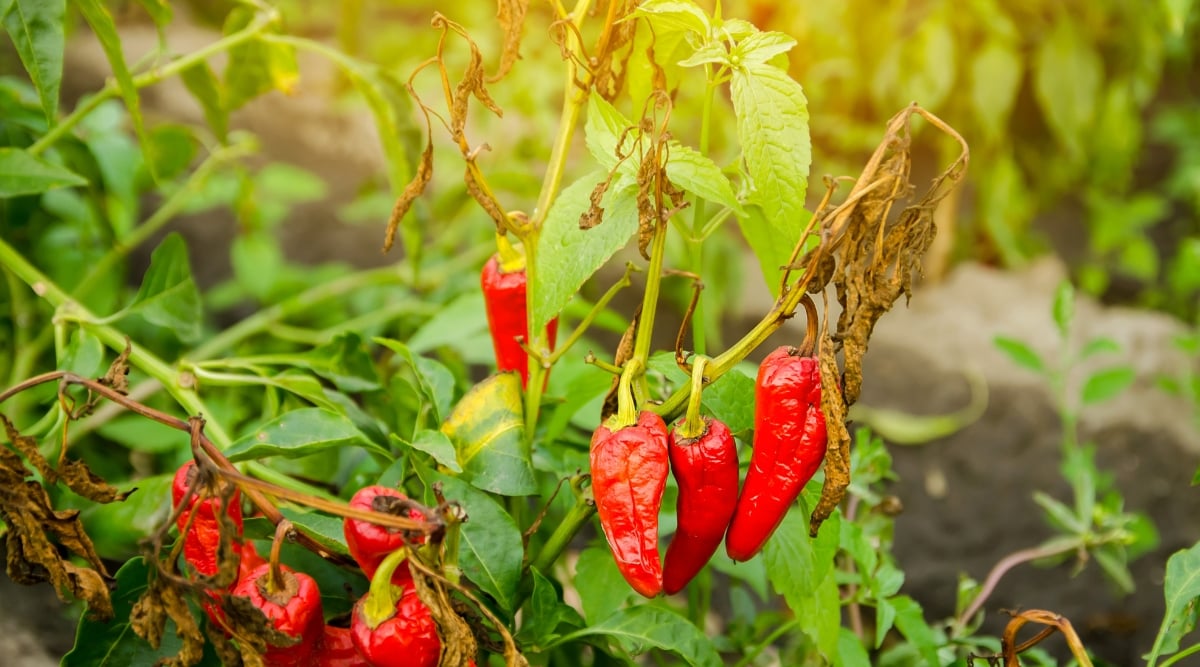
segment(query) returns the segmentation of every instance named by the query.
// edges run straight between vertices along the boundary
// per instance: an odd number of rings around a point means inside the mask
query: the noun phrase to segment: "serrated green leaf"
[[[124,57],[119,36],[112,16],[99,0],[75,0],[74,4],[78,8],[96,35],[108,60],[121,95],[129,114],[136,135],[146,156],[145,163],[152,177],[156,177],[155,162],[152,158],[153,144],[146,130],[140,106],[138,91]]]
[[[754,395],[755,379],[740,370],[735,368],[724,374],[702,391],[702,407],[709,411],[713,416],[726,424],[734,435],[747,435],[754,426]]]
[[[514,614],[521,574],[524,551],[521,532],[512,518],[503,507],[487,494],[480,491],[462,479],[438,474],[434,477],[443,484],[443,492],[448,500],[459,501],[469,517],[461,528],[459,563],[465,576],[496,600],[509,615]]]
[[[821,654],[825,657],[828,664],[841,664],[837,652],[841,626],[839,589],[834,576],[825,576],[811,594],[797,600],[789,599],[788,604],[795,614],[800,630],[810,637]]]
[[[626,651],[634,656],[655,648],[672,652],[694,667],[718,667],[723,664],[710,639],[686,619],[668,610],[646,606],[637,606],[621,610],[600,622],[564,636],[559,642],[593,636],[605,636],[614,640]]]
[[[737,200],[731,183],[721,170],[711,159],[697,151],[672,140],[669,144],[669,155],[666,167],[667,176],[672,183],[689,193],[731,209],[737,214],[744,214],[741,204]]]
[[[461,473],[462,469],[458,462],[454,445],[446,435],[440,431],[424,429],[417,433],[411,442],[406,442],[394,434],[390,435],[392,439],[406,446],[428,454],[440,465],[445,467],[453,473]]]
[[[73,331],[63,355],[58,364],[59,370],[65,370],[86,377],[96,377],[102,374],[105,351],[103,344],[98,338],[86,329],[80,327]]]
[[[36,194],[57,188],[87,185],[87,181],[79,175],[64,167],[33,155],[21,149],[0,146],[0,199],[25,195]]]
[[[762,552],[769,579],[777,592],[783,595],[792,608],[811,595],[830,573],[838,546],[841,519],[840,514],[836,514],[826,521],[816,538],[810,538],[805,514],[793,507],[765,545]]]
[[[65,14],[66,0],[0,0],[0,18],[14,45],[37,91],[47,122],[51,126],[56,124],[63,67]]]
[[[594,624],[615,613],[632,593],[616,565],[612,553],[605,547],[593,547],[583,549],[576,562],[574,584],[579,594],[585,617],[589,623]]]
[[[1136,377],[1135,371],[1129,367],[1114,367],[1101,370],[1089,377],[1085,383],[1081,393],[1081,398],[1084,404],[1088,405],[1105,401],[1117,396],[1132,384]]]
[[[228,111],[225,106],[220,82],[211,68],[206,61],[201,61],[181,71],[180,76],[187,89],[201,106],[203,110],[206,122],[217,138],[223,143],[227,142],[228,128]]]
[[[790,51],[797,43],[795,39],[785,33],[770,31],[772,32],[756,32],[739,41],[732,52],[730,60],[732,65],[749,67],[765,64],[776,56]]]
[[[498,494],[511,496],[528,495],[537,491],[532,465],[531,446],[525,437],[519,373],[510,372],[493,375],[476,385],[462,397],[441,428],[454,444],[463,473],[461,477],[476,487]]]
[[[595,185],[606,177],[603,172],[594,172],[584,176],[563,190],[552,205],[543,227],[535,262],[534,280],[529,284],[529,304],[533,329],[539,330],[561,311],[579,289],[616,251],[625,246],[637,230],[636,188],[628,187],[615,192],[612,187],[603,199],[604,213],[602,222],[590,230],[579,229],[579,218],[590,206],[590,195]]]
[[[1054,21],[1049,34],[1039,42],[1033,61],[1035,96],[1052,131],[1069,153],[1076,158],[1082,157],[1083,141],[1095,119],[1104,73],[1103,62],[1093,46],[1080,31],[1079,23],[1069,21]]]
[[[554,584],[535,568],[531,568],[530,573],[533,580],[533,588],[528,602],[523,608],[523,616],[518,641],[536,648],[550,642],[560,634],[557,630],[561,625],[566,624],[570,627],[577,628],[583,625],[583,620],[575,609],[562,601]]]
[[[201,297],[192,277],[186,244],[179,233],[171,232],[151,254],[151,261],[135,299],[123,313],[137,313],[153,324],[172,330],[184,342],[192,342],[200,337],[202,316]]]
[[[1045,373],[1045,364],[1038,354],[1023,342],[1009,337],[997,336],[992,340],[995,346],[1019,366],[1038,373]]]
[[[707,36],[711,31],[709,19],[702,9],[692,2],[686,2],[678,0],[648,0],[636,8],[634,15],[647,19],[655,29],[655,33],[677,31],[691,32],[701,36]]]
[[[879,649],[882,645],[883,641],[892,628],[896,617],[896,608],[885,598],[877,599],[875,621],[875,641],[874,648]]]
[[[231,461],[240,461],[272,456],[282,456],[286,458],[297,458],[328,449],[351,445],[364,447],[386,457],[388,452],[366,438],[358,428],[346,417],[339,413],[317,408],[303,408],[288,412],[274,419],[234,442],[226,452]]]
[[[993,140],[1001,138],[1009,119],[1023,74],[1023,62],[1018,52],[1007,40],[992,38],[974,56],[971,62],[971,101],[975,112],[986,134]]]
[[[807,106],[802,88],[783,71],[772,66],[759,64],[735,69],[732,78],[732,95],[737,118],[737,132],[749,188],[747,214],[738,218],[743,233],[758,259],[766,282],[774,295],[778,293],[782,266],[786,264],[810,216],[804,206],[811,153]]]
[[[290,45],[257,38],[252,38],[234,45],[229,51],[229,61],[224,73],[226,108],[231,111],[239,108],[249,101],[271,90],[278,90],[287,94],[293,89],[300,77],[294,48]],[[248,27],[255,18],[255,11],[248,7],[235,7],[227,17],[224,29],[226,35],[231,34]]]
[[[419,389],[433,409],[433,420],[439,423],[449,415],[454,391],[454,376],[442,363],[414,354],[410,348],[399,341],[383,338],[375,338],[375,342],[382,344],[395,352],[410,365],[414,372]]]
[[[840,667],[871,667],[870,657],[866,649],[853,630],[844,627],[840,628],[837,647],[837,653]]]
[[[1197,604],[1200,597],[1200,542],[1191,547],[1174,553],[1167,561],[1164,583],[1165,613],[1155,644],[1159,649],[1155,656],[1173,652],[1178,649],[1181,637],[1195,628],[1199,604]]]

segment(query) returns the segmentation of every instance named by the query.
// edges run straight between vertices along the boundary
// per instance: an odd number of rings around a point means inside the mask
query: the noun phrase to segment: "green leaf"
[[[1045,493],[1036,490],[1033,495],[1033,499],[1045,512],[1047,520],[1052,526],[1071,534],[1082,534],[1086,532],[1091,522],[1091,517],[1082,520],[1070,507]]]
[[[852,629],[843,627],[839,631],[837,647],[838,664],[842,667],[871,667],[870,657],[866,649]]]
[[[1033,59],[1035,96],[1044,113],[1048,125],[1072,157],[1082,158],[1083,142],[1095,119],[1104,73],[1103,62],[1093,46],[1080,31],[1078,23],[1070,21],[1054,21],[1049,34],[1041,40]]]
[[[84,377],[96,377],[103,373],[105,348],[100,340],[90,332],[81,327],[73,331],[65,351],[58,365],[60,370],[68,371]]]
[[[730,60],[732,65],[748,67],[764,65],[776,56],[790,51],[796,44],[796,40],[786,33],[773,32],[755,32],[737,43],[732,51]]]
[[[1064,280],[1057,287],[1052,308],[1053,318],[1061,336],[1066,337],[1074,315],[1074,286],[1068,281]]]
[[[876,609],[875,632],[875,641],[874,648],[879,649],[882,645],[883,641],[892,628],[896,617],[896,608],[885,598],[877,599]]]
[[[656,34],[661,31],[675,31],[690,32],[702,36],[707,36],[711,30],[709,18],[702,9],[692,2],[688,2],[677,0],[648,0],[637,7],[634,14],[648,19],[651,24],[655,29]]]
[[[278,90],[286,93],[292,90],[299,78],[298,66],[293,46],[256,38],[251,38],[232,47],[229,51],[228,64],[224,73],[227,109],[231,111],[239,108],[252,99],[272,90]],[[247,7],[235,7],[228,15],[225,26],[225,34],[228,35],[247,27],[255,19],[254,10]]]
[[[518,373],[501,373],[489,377],[476,385],[463,396],[441,428],[454,444],[465,480],[477,487],[501,495],[516,496],[536,493],[537,487],[533,472],[530,443],[525,438],[520,378]]]
[[[453,398],[454,382],[453,374],[442,363],[414,354],[404,343],[384,338],[376,338],[375,341],[393,350],[412,367],[420,390],[433,409],[434,421],[441,422],[450,412],[450,406]]]
[[[1122,545],[1112,544],[1107,544],[1091,551],[1097,562],[1112,581],[1120,590],[1124,594],[1128,595],[1134,591],[1135,587],[1131,572],[1128,567],[1128,557]]]
[[[1012,44],[1006,40],[992,38],[974,56],[971,62],[971,102],[982,127],[989,138],[994,141],[1003,137],[1023,75],[1023,63],[1019,54]]]
[[[453,444],[445,434],[440,431],[428,429],[423,429],[416,434],[412,442],[406,442],[394,434],[390,435],[392,439],[416,450],[429,454],[440,465],[457,474],[462,472],[462,468],[458,463],[456,451]]]
[[[75,4],[94,31],[106,55],[121,94],[129,113],[135,133],[147,158],[145,162],[152,176],[156,175],[154,161],[150,156],[153,150],[153,145],[146,130],[140,107],[138,92],[131,73],[125,61],[120,39],[112,16],[99,0],[75,0]]]
[[[605,636],[613,639],[626,651],[635,656],[654,648],[670,651],[678,655],[690,665],[701,667],[719,667],[723,662],[709,638],[686,619],[668,610],[646,606],[637,606],[618,611],[601,622],[563,636],[559,643],[591,636]]]
[[[1136,376],[1133,368],[1123,366],[1104,369],[1099,371],[1087,379],[1081,393],[1083,404],[1088,405],[1105,401],[1117,396],[1132,384]]]
[[[1175,37],[1182,37],[1186,30],[1189,14],[1193,8],[1194,0],[1165,0],[1163,4],[1166,10],[1169,28]]]
[[[1161,649],[1156,655],[1173,652],[1178,649],[1181,638],[1195,627],[1197,618],[1198,600],[1200,596],[1200,542],[1189,548],[1176,552],[1167,561],[1164,584],[1165,612],[1155,645]]]
[[[841,519],[840,514],[836,514],[826,521],[816,538],[809,538],[807,514],[792,508],[763,548],[763,556],[769,578],[776,591],[783,595],[793,609],[816,590],[830,573],[838,546]]]
[[[380,380],[373,362],[360,336],[353,332],[347,332],[336,336],[331,342],[316,348],[303,355],[307,367],[318,375],[330,381],[343,391],[350,392],[372,391],[381,388]]]
[[[1080,352],[1080,359],[1087,359],[1099,354],[1119,354],[1121,350],[1120,344],[1108,337],[1097,337],[1088,341]]]
[[[755,379],[735,367],[724,374],[702,391],[702,406],[711,412],[712,416],[725,423],[735,435],[747,435],[754,426],[754,395]]]
[[[272,297],[280,283],[286,268],[286,263],[280,244],[268,231],[256,229],[239,234],[233,239],[230,249],[230,258],[235,279],[252,297],[265,304],[272,301]]]
[[[316,512],[310,510],[284,506],[280,508],[283,516],[293,523],[295,527],[311,537],[325,549],[332,553],[341,554],[349,554],[344,535],[344,522],[342,518]]]
[[[57,188],[87,185],[87,181],[77,174],[66,168],[16,148],[0,147],[0,199],[40,193]]]
[[[830,664],[841,664],[837,654],[841,626],[840,621],[840,602],[838,586],[833,576],[825,576],[811,594],[797,600],[789,600],[788,604],[795,614],[800,629],[814,641],[817,648]]]
[[[998,336],[993,339],[994,345],[1018,365],[1032,371],[1039,373],[1045,373],[1045,364],[1039,355],[1023,342],[1009,337]]]
[[[742,206],[737,200],[731,183],[721,170],[711,159],[697,151],[672,140],[669,144],[669,156],[666,168],[667,175],[670,181],[687,192],[707,200],[732,209],[735,213],[744,214]]]
[[[63,68],[65,14],[66,0],[0,0],[0,18],[14,45],[38,93],[49,126],[56,125],[60,90]]]
[[[461,527],[459,562],[464,575],[497,601],[504,610],[512,614],[515,610],[524,554],[522,535],[515,522],[503,507],[487,494],[480,491],[461,479],[437,474],[435,478],[443,484],[443,491],[447,499],[458,501],[466,511],[468,519]]]
[[[592,546],[582,551],[576,563],[574,583],[580,597],[584,615],[588,622],[594,624],[616,612],[630,596],[632,592],[616,565],[612,554],[607,547]]]
[[[915,646],[928,665],[940,665],[937,648],[937,641],[933,631],[925,620],[921,606],[905,594],[891,598],[890,604],[896,609],[895,626],[908,641]]]
[[[386,456],[388,452],[367,439],[348,418],[339,413],[317,408],[302,408],[285,413],[233,443],[226,452],[231,461],[241,461],[270,456],[283,456],[287,458],[297,458],[328,449],[350,445],[361,446]]]
[[[806,101],[802,88],[782,70],[768,65],[735,68],[732,79],[732,95],[737,118],[737,132],[749,188],[747,200],[754,208],[738,218],[744,235],[759,260],[768,287],[777,295],[779,287],[780,267],[786,264],[810,216],[804,207],[811,150]]]
[[[348,58],[339,52],[333,51],[331,56],[365,100],[374,120],[387,163],[387,177],[394,198],[400,196],[410,179],[412,170],[403,141],[411,131],[411,124],[400,122],[412,112],[410,99],[407,94],[387,95],[391,87],[387,72],[379,67]],[[419,248],[405,248],[410,255],[417,252]]]
[[[120,444],[133,451],[154,454],[163,454],[177,452],[187,441],[188,436],[176,429],[131,413],[125,413],[105,422],[96,430],[105,438]]]
[[[604,213],[602,223],[589,230],[580,230],[579,217],[589,209],[591,191],[606,175],[601,172],[594,172],[580,178],[562,191],[552,205],[542,229],[538,252],[535,257],[534,279],[529,286],[529,306],[531,310],[531,326],[538,331],[561,311],[579,289],[614,253],[625,245],[637,230],[636,187],[628,187],[615,192],[612,187],[603,199]]]
[[[173,14],[172,9],[166,0],[137,0],[154,22],[160,33],[160,42],[163,36],[161,31],[172,21]]]
[[[201,332],[202,311],[200,294],[192,277],[186,244],[179,233],[171,232],[152,253],[150,263],[138,292],[133,301],[122,314],[138,313],[152,324],[172,330],[182,342],[191,342],[199,339]]]
[[[83,504],[80,517],[88,534],[92,536],[95,548],[109,560],[123,560],[140,554],[139,541],[151,534],[167,519],[170,509],[170,491],[174,473],[139,478],[134,482],[118,484],[121,491],[133,491],[121,502]],[[177,451],[181,442],[186,442],[186,434],[181,441],[179,431],[175,431],[174,450]],[[140,421],[154,423],[147,419],[139,417]]]
[[[181,78],[187,89],[202,107],[207,124],[219,140],[223,143],[227,142],[229,114],[224,102],[221,85],[215,74],[206,61],[201,61],[179,72]]]
[[[110,621],[91,620],[86,614],[81,614],[77,628],[74,648],[61,660],[62,667],[123,667],[129,665],[148,665],[178,654],[182,644],[175,631],[173,622],[168,620],[159,648],[155,649],[134,633],[130,625],[130,615],[134,604],[146,590],[150,571],[141,556],[127,560],[116,573],[112,599],[115,617]],[[201,667],[219,664],[214,655],[207,653]]]
[[[489,343],[481,350],[473,349],[474,342],[487,335],[488,327],[482,292],[473,290],[453,300],[422,325],[408,340],[408,347],[414,354],[423,354],[442,347],[448,347],[462,353],[465,360],[474,363],[493,363],[492,350]]]
[[[1144,282],[1152,280],[1158,275],[1159,265],[1158,252],[1153,244],[1147,237],[1139,235],[1129,239],[1122,248],[1119,255],[1119,264],[1121,271]]]
[[[555,585],[535,568],[531,568],[533,583],[532,595],[524,608],[522,621],[518,641],[536,648],[553,641],[559,634],[557,630],[560,625],[565,624],[577,628],[583,625],[583,620],[576,610],[563,602]]]

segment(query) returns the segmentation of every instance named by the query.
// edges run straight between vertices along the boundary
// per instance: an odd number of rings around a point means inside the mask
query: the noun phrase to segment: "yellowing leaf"
[[[520,376],[515,373],[500,373],[483,380],[464,395],[441,428],[454,445],[459,463],[463,470],[462,477],[477,488],[503,495],[526,495],[536,492],[529,442],[525,439]]]

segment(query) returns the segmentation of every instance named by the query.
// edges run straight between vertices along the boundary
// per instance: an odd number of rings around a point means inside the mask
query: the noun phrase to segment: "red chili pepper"
[[[735,442],[729,428],[721,421],[711,418],[703,418],[703,432],[693,437],[681,436],[686,420],[680,420],[670,432],[669,449],[671,471],[678,483],[679,491],[677,502],[677,530],[669,545],[665,558],[662,590],[669,595],[679,591],[703,568],[722,541],[738,500],[739,466]]]
[[[528,356],[519,341],[528,342],[527,298],[527,275],[524,268],[505,271],[501,266],[499,255],[493,255],[482,269],[481,281],[493,345],[499,372],[517,370],[521,375],[523,388],[528,384]],[[557,317],[548,323],[546,330],[549,348],[553,351],[557,333]]]
[[[266,665],[285,667],[305,665],[311,662],[324,632],[324,620],[320,592],[316,582],[307,574],[296,572],[284,565],[279,565],[278,581],[271,578],[271,564],[263,564],[237,583],[231,594],[248,598],[255,607],[262,611],[275,629],[286,635],[300,639],[298,643],[288,646],[269,646],[262,659]]]
[[[756,386],[755,427],[751,462],[726,539],[727,554],[735,561],[745,561],[754,556],[776,529],[806,484],[821,465],[827,446],[826,427],[821,405],[821,385],[818,358],[799,354],[795,347],[783,346],[770,353],[760,366]]]
[[[248,540],[237,540],[233,546],[239,558],[237,578],[229,585],[227,590],[232,592],[240,580],[249,578],[253,571],[267,562],[257,551],[253,543]],[[200,600],[200,605],[213,625],[223,629],[228,634],[228,627],[222,607],[221,593],[215,589],[205,589],[206,599]]]
[[[398,586],[395,581],[396,568],[404,562],[404,551],[396,551],[385,558],[372,578],[369,591],[355,605],[352,615],[351,632],[355,647],[373,667],[437,667],[440,659],[441,645],[436,626],[429,609],[420,599],[411,579]]]
[[[646,411],[639,415],[637,423],[614,431],[603,425],[597,428],[591,440],[590,464],[592,487],[602,527],[619,569],[626,580],[637,592],[647,597],[653,597],[662,592],[663,576],[658,547],[658,516],[669,470],[667,426],[659,415]]]
[[[316,650],[315,660],[317,667],[370,667],[370,663],[360,654],[355,646],[351,630],[347,628],[325,625],[323,637]]]
[[[220,528],[218,517],[222,503],[219,490],[206,494],[198,486],[190,497],[187,509],[177,516],[176,523],[184,538],[184,555],[186,562],[202,575],[209,576],[215,575],[219,568],[218,553],[220,538]],[[190,487],[196,484],[198,471],[193,460],[178,468],[172,487],[173,506],[178,507]],[[226,511],[236,526],[238,537],[242,532],[243,520],[239,492],[234,490]],[[191,523],[188,527],[189,516]]]
[[[380,564],[388,555],[404,546],[404,531],[386,527],[365,521],[347,518],[344,522],[344,534],[350,553],[368,578],[372,578]],[[355,508],[395,514],[394,507],[398,501],[408,501],[407,496],[398,490],[378,485],[361,488],[351,499],[350,505]],[[406,513],[409,518],[423,520],[424,516],[418,509],[411,509]],[[408,567],[401,567],[397,572],[399,576],[411,579]],[[424,543],[424,536],[415,540]]]

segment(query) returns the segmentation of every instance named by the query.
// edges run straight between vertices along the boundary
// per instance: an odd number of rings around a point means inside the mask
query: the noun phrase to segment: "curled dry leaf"
[[[47,484],[55,484],[61,481],[77,494],[93,501],[105,504],[117,501],[123,501],[132,491],[122,492],[93,473],[84,462],[76,460],[66,460],[56,469],[52,467],[46,458],[42,455],[34,438],[21,435],[8,418],[0,413],[0,420],[3,424],[9,442],[42,476]]]
[[[419,161],[416,173],[412,181],[407,184],[394,206],[388,221],[385,236],[383,252],[388,252],[394,244],[395,236],[401,221],[417,198],[424,192],[433,175],[433,150],[431,129],[427,111],[426,120],[427,143]]]
[[[619,367],[624,365],[633,355],[635,337],[641,314],[641,305],[640,303],[629,325],[618,344],[614,360],[614,365]],[[602,423],[618,411],[618,398],[619,376],[615,376],[602,404],[600,420]]]
[[[103,377],[99,379],[100,384],[107,386],[123,395],[127,395],[129,390],[128,375],[130,371],[129,358],[131,351],[131,340],[126,336],[124,350],[116,357]]]
[[[810,517],[810,535],[815,536],[824,520],[828,518],[843,498],[850,481],[850,449],[851,437],[846,426],[847,406],[840,389],[839,372],[833,341],[826,327],[822,327],[818,355],[822,390],[821,395],[822,411],[825,419],[828,444],[824,464],[825,475],[820,498]]]
[[[505,76],[520,57],[519,51],[523,26],[528,7],[528,0],[497,0],[497,20],[504,33],[503,44],[500,61],[497,72],[486,79],[489,82],[497,82]]]
[[[17,583],[32,584],[48,581],[53,585],[60,599],[68,602],[68,594],[87,603],[89,616],[98,619],[110,619],[113,614],[107,572],[80,520],[78,510],[56,511],[46,490],[40,483],[27,478],[33,477],[17,453],[7,447],[0,446],[0,515],[8,529],[5,535],[8,575]],[[37,453],[36,442],[18,433],[6,416],[0,415],[8,437],[19,450]],[[85,561],[88,566],[81,566],[60,555],[61,546]],[[89,485],[78,484],[85,491],[92,490]],[[37,454],[46,469],[54,473]]]
[[[592,75],[592,88],[606,100],[612,101],[624,87],[624,79],[628,70],[627,63],[632,50],[626,47],[631,45],[639,22],[628,19],[639,3],[634,0],[610,0],[598,9],[605,12],[606,21],[588,64]]]
[[[188,667],[199,663],[203,657],[205,638],[196,619],[192,614],[187,602],[193,589],[180,578],[165,576],[159,571],[151,570],[146,591],[135,603],[130,614],[130,624],[135,633],[156,649],[160,646],[166,622],[169,618],[175,625],[176,633],[182,641],[178,655],[162,660],[159,664]]]

